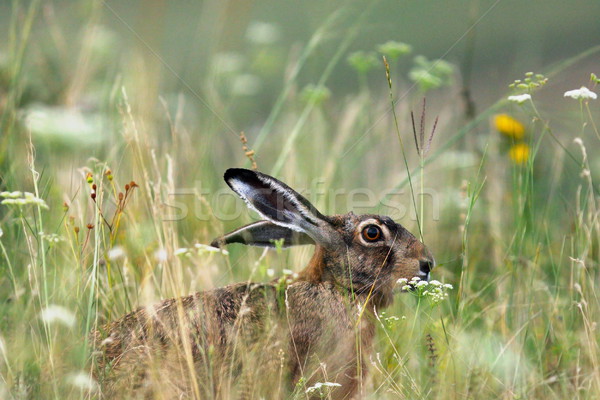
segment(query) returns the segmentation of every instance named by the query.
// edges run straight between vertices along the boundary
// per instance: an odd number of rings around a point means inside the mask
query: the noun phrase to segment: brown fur
[[[286,282],[279,280],[264,284],[239,283],[177,299],[166,300],[154,306],[139,309],[93,333],[94,345],[102,351],[98,363],[106,397],[161,398],[281,398],[294,392],[304,398],[319,398],[318,393],[306,395],[304,390],[318,382],[335,382],[342,385],[331,392],[332,399],[350,399],[362,396],[367,358],[371,351],[375,328],[373,312],[392,303],[395,282],[400,278],[411,278],[422,273],[420,261],[434,262],[426,247],[405,229],[388,218],[372,215],[357,216],[350,214],[328,217],[317,214],[321,224],[311,236],[317,244],[313,258],[295,280]],[[374,224],[381,227],[386,239],[373,243],[366,243],[358,229],[363,224]],[[251,224],[244,234],[244,243],[252,244],[253,233],[264,244],[269,232],[269,224]],[[234,240],[239,241],[240,233],[238,229]],[[274,231],[280,233],[282,228],[278,226]],[[227,243],[227,236],[219,241]]]

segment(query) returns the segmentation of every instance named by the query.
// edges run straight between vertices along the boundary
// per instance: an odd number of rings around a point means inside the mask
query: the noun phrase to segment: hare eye
[[[373,242],[376,241],[381,238],[382,234],[381,230],[378,226],[374,225],[367,225],[362,231],[362,235],[365,240],[369,242]]]

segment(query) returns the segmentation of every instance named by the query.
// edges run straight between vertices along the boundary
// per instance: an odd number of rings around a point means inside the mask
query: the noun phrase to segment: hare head
[[[259,172],[243,169],[228,169],[224,176],[226,182],[250,207],[258,212],[265,220],[247,225],[213,241],[212,246],[218,247],[225,244],[234,243],[261,246],[273,246],[278,239],[286,246],[309,244],[316,244],[316,251],[310,263],[299,275],[299,279],[317,282],[327,281],[357,294],[370,293],[375,304],[381,307],[391,304],[395,283],[402,278],[409,280],[416,277],[426,281],[435,264],[433,256],[424,244],[402,226],[386,216],[374,215],[356,215],[352,212],[342,215],[327,216],[320,213],[308,200],[279,180]]]

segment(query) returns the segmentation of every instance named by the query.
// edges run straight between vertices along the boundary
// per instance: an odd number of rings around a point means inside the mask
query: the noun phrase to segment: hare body
[[[328,282],[315,283],[300,281],[289,284],[282,295],[277,295],[278,287],[274,284],[255,285],[237,284],[160,303],[158,307],[141,309],[110,325],[110,334],[103,344],[104,357],[112,362],[105,384],[107,398],[113,398],[128,392],[134,398],[245,398],[263,398],[278,399],[290,394],[302,376],[306,381],[300,392],[318,382],[332,381],[342,385],[333,398],[348,398],[357,390],[359,376],[365,372],[364,362],[357,354],[357,340],[361,340],[360,352],[369,354],[375,325],[366,315],[357,329],[356,325],[360,310],[357,305],[363,298],[349,303],[347,295]],[[288,382],[286,386],[281,387],[281,382]]]
[[[316,250],[309,264],[291,281],[280,280],[263,284],[239,283],[177,299],[166,300],[155,306],[139,309],[108,325],[100,332],[94,332],[94,343],[101,350],[100,369],[106,397],[155,398],[280,398],[291,395],[307,398],[320,398],[319,391],[306,393],[306,389],[318,382],[333,382],[339,385],[328,392],[333,399],[360,398],[375,329],[373,312],[391,304],[395,282],[401,278],[411,279],[416,276],[427,280],[434,261],[427,248],[405,229],[386,216],[349,214],[334,216],[323,216],[303,197],[276,179],[254,171],[231,169],[225,173],[225,180],[235,192],[266,219],[239,229],[214,241],[214,246],[236,243],[273,247],[273,241],[282,239],[284,245],[315,244]]]

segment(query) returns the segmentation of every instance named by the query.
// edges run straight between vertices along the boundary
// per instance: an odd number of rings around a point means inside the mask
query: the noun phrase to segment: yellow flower
[[[529,157],[530,151],[530,146],[525,143],[517,143],[510,148],[509,153],[511,159],[517,164],[522,164],[526,163]]]
[[[524,137],[525,129],[523,125],[518,121],[510,116],[506,114],[500,114],[495,117],[495,126],[498,131],[503,134],[511,138],[516,139],[521,139]]]

